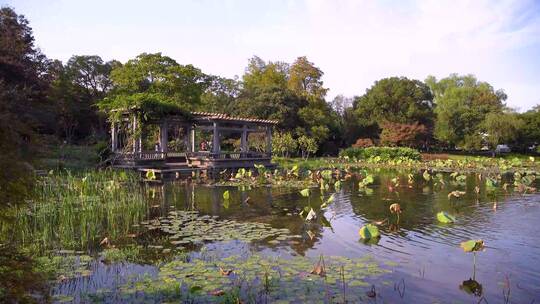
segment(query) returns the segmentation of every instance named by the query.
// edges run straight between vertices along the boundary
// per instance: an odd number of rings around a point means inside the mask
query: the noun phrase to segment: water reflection
[[[101,225],[96,231],[114,231],[114,245],[136,244],[145,248],[149,245],[169,245],[169,240],[157,230],[149,231],[138,225],[140,220],[148,221],[166,216],[173,210],[193,210],[202,215],[216,216],[221,220],[267,223],[274,228],[288,228],[291,234],[302,236],[297,239],[277,243],[261,240],[248,243],[237,241],[199,244],[187,248],[196,251],[203,249],[217,255],[257,253],[286,257],[299,255],[308,257],[329,256],[359,257],[370,255],[391,265],[393,272],[388,281],[394,283],[403,281],[408,288],[402,297],[394,290],[391,283],[385,285],[380,281],[376,282],[379,294],[390,300],[432,302],[442,296],[470,302],[469,294],[496,300],[501,296],[501,281],[511,275],[520,291],[512,295],[514,302],[531,302],[540,296],[540,244],[538,240],[540,226],[532,225],[540,216],[540,195],[510,196],[511,192],[500,188],[492,192],[472,174],[459,183],[447,175],[426,182],[419,173],[415,175],[413,184],[408,182],[410,172],[390,172],[380,171],[370,193],[359,191],[357,179],[342,183],[341,190],[325,192],[314,189],[309,197],[302,197],[297,189],[269,187],[246,188],[199,185],[192,183],[171,183],[141,186],[140,192],[145,204],[136,203],[130,210],[134,215],[133,220],[110,222],[103,218],[123,216],[104,212],[94,219],[95,225]],[[57,293],[69,294],[79,290],[88,292],[116,284],[105,278],[145,273],[155,274],[158,269],[154,266],[131,264],[126,266],[112,265],[107,269],[96,268],[94,274],[86,280],[60,284]],[[488,248],[482,255],[482,267],[476,271],[471,279],[463,281],[463,277],[470,272],[471,257],[459,248],[460,242],[469,239],[484,239]],[[358,235],[359,228],[366,223],[378,223],[382,238],[363,242]],[[456,216],[457,222],[453,224],[437,223],[436,215],[440,210]],[[318,213],[316,220],[306,222],[299,214],[308,205]],[[76,230],[77,220],[65,220],[58,225],[58,231]],[[40,226],[30,221],[25,229],[26,237],[40,231]],[[399,223],[388,207],[394,203],[400,204]],[[325,209],[320,209],[321,205],[335,191],[335,201]],[[64,236],[52,234],[46,238],[52,246],[61,243],[53,240]],[[230,205],[223,205],[223,192],[230,191]],[[466,192],[460,198],[448,197],[449,193],[456,190]],[[134,239],[120,236],[134,234]],[[91,251],[101,250],[93,244]],[[461,293],[455,286],[461,281],[460,287]],[[498,208],[492,208],[495,200]],[[87,247],[71,249],[87,250]],[[75,233],[72,238],[80,237]]]
[[[482,284],[471,278],[467,280],[463,281],[459,288],[468,294],[469,294],[473,295],[477,297],[481,297],[483,289]]]

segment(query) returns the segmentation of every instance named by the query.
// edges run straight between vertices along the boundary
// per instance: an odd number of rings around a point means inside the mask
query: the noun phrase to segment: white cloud
[[[519,85],[513,84],[520,80],[521,69],[526,69],[530,63],[525,61],[516,63],[514,58],[509,58],[509,54],[516,50],[540,43],[540,15],[530,15],[529,3],[510,1],[495,3],[491,1],[435,1],[397,2],[349,1],[345,0],[331,1],[305,1],[303,5],[289,6],[287,23],[253,28],[239,34],[238,43],[245,49],[250,49],[267,59],[283,59],[292,60],[295,56],[304,55],[321,67],[325,73],[325,83],[331,89],[329,98],[342,93],[349,96],[361,94],[379,78],[391,76],[406,76],[423,80],[429,73],[440,78],[452,73],[475,74],[479,78],[507,91],[510,105],[526,109],[534,105],[540,95],[540,89],[535,85],[523,83]],[[540,80],[540,75],[536,75],[536,80]]]

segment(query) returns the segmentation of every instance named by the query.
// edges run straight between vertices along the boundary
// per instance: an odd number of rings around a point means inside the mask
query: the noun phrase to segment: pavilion
[[[141,119],[144,114],[137,110],[122,111],[119,119],[111,124],[111,150],[113,154],[113,167],[138,169],[142,171],[147,170],[175,171],[205,169],[226,169],[251,168],[256,165],[273,166],[271,162],[272,152],[272,128],[278,121],[250,118],[245,118],[230,116],[226,114],[203,112],[191,112],[185,115],[174,113],[163,115],[159,117]],[[256,149],[247,141],[252,139],[258,142]],[[225,149],[223,138],[228,138]]]

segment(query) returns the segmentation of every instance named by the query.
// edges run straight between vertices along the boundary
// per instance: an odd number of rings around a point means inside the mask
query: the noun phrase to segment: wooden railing
[[[126,152],[116,153],[116,159],[125,161],[132,160],[163,160],[167,158],[178,157],[192,157],[218,160],[225,160],[229,159],[233,160],[244,159],[271,158],[272,154],[267,152],[219,152],[217,153],[201,151],[199,152],[158,152],[151,151],[147,152],[140,152],[136,153],[130,152]]]
[[[271,158],[272,154],[267,152],[252,152],[254,151],[246,152],[217,152],[219,153],[207,152],[202,151],[200,152],[188,152],[187,155],[188,157],[192,157],[212,159],[221,159],[219,160],[229,159],[236,160],[234,159],[267,158]]]

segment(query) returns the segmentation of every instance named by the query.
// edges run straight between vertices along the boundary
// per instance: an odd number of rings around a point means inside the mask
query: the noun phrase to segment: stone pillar
[[[190,136],[189,141],[189,145],[188,149],[192,150],[189,152],[196,152],[195,137],[195,126],[193,125],[191,125],[189,130]]]
[[[166,153],[168,150],[168,123],[165,119],[160,126],[160,148],[161,152]]]
[[[267,126],[266,129],[266,152],[271,154],[272,152],[272,130],[271,126]]]
[[[241,152],[245,152],[244,153],[248,152],[247,140],[248,138],[247,127],[245,124],[243,127],[241,138]]]
[[[118,147],[118,127],[117,123],[113,121],[111,125],[111,150],[114,154],[117,151]]]
[[[215,122],[213,124],[213,139],[212,152],[215,153],[219,153],[220,151],[220,136],[219,131],[218,124],[219,123]]]
[[[137,117],[138,116],[134,115],[132,121],[132,132],[134,136],[133,137],[133,153],[140,153],[141,151],[141,136],[140,132],[136,137],[135,134],[137,132],[138,124]]]

